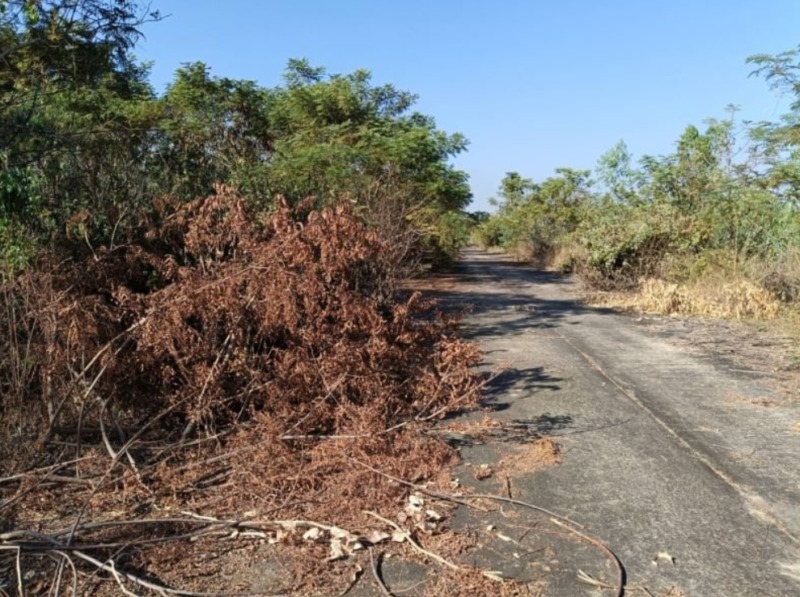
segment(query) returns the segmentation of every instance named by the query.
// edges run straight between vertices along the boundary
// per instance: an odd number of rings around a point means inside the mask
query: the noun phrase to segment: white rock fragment
[[[403,531],[396,531],[392,533],[391,538],[392,542],[402,543],[406,541],[408,537],[408,533]]]
[[[370,544],[375,545],[383,542],[391,538],[391,535],[385,532],[377,530],[372,530],[365,538]]]

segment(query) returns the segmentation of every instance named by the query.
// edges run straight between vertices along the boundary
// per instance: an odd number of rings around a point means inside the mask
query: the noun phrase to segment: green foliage
[[[540,184],[511,172],[502,180],[498,212],[479,225],[476,235],[484,246],[497,246],[536,258],[569,253],[570,268],[574,265],[593,283],[606,286],[635,285],[643,277],[654,276],[680,280],[713,268],[740,272],[744,263],[782,263],[800,247],[800,92],[800,49],[773,56],[759,55],[749,60],[758,67],[753,74],[764,77],[775,87],[796,97],[791,112],[776,123],[759,123],[745,127],[735,121],[736,107],[729,107],[728,119],[708,121],[704,129],[689,125],[676,141],[674,153],[663,156],[643,156],[637,165],[622,141],[600,157],[595,173],[599,186],[593,185],[588,172],[561,169]],[[785,296],[793,296],[794,284],[773,273],[773,285]]]
[[[448,211],[441,215],[438,221],[438,226],[437,235],[439,244],[446,253],[453,257],[457,255],[458,251],[469,243],[471,238],[472,232],[476,224],[475,220],[468,214],[461,211]]]
[[[191,63],[179,68],[164,95],[157,103],[159,111],[155,149],[161,167],[158,171],[159,184],[162,189],[185,200],[209,193],[215,182],[221,182],[242,190],[257,193],[252,199],[262,199],[256,174],[273,152],[273,138],[270,128],[269,91],[259,87],[253,82],[213,77],[205,63]]]
[[[590,191],[593,184],[589,177],[590,171],[561,168],[556,170],[556,175],[538,184],[513,172],[507,173],[499,189],[500,200],[497,214],[480,224],[476,233],[480,243],[487,247],[494,246],[519,250],[533,257],[547,257],[556,247],[561,239],[575,231],[591,196]]]
[[[278,190],[294,201],[312,195],[325,202],[345,195],[362,204],[367,204],[375,181],[389,182],[405,197],[411,210],[434,206],[442,212],[464,209],[471,197],[465,173],[454,169],[448,161],[466,149],[466,140],[460,134],[448,135],[437,129],[432,118],[410,111],[416,99],[415,95],[395,89],[392,85],[372,86],[370,72],[360,70],[348,75],[327,75],[323,69],[310,67],[306,61],[290,61],[284,80],[286,85],[271,91],[269,116],[275,140],[274,154],[267,168],[273,190]]]
[[[440,248],[450,255],[463,240],[463,210],[471,196],[466,174],[452,167],[450,160],[468,146],[462,135],[440,132],[433,119],[412,110],[416,96],[388,85],[373,85],[369,72],[361,70],[345,75],[331,74],[302,60],[290,60],[282,86],[267,89],[252,81],[213,76],[205,63],[183,64],[162,96],[157,96],[148,81],[148,67],[137,63],[132,54],[143,24],[161,18],[133,0],[9,0],[0,4],[0,227],[4,261],[22,263],[43,242],[83,250],[129,242],[143,219],[152,217],[153,200],[166,194],[183,202],[210,193],[217,182],[227,184],[264,211],[273,209],[278,195],[295,204],[313,196],[320,205],[347,198],[368,221],[394,220],[429,235],[426,241],[444,244]]]

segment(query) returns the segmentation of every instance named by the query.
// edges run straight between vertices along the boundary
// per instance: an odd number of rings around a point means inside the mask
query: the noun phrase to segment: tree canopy
[[[89,246],[114,244],[132,233],[155,198],[167,194],[183,202],[210,193],[215,183],[225,183],[262,209],[270,210],[279,195],[293,204],[311,197],[319,204],[348,200],[369,220],[399,219],[434,237],[450,212],[462,212],[471,196],[466,174],[452,166],[452,158],[467,149],[466,138],[438,130],[433,118],[413,110],[417,96],[388,84],[376,86],[367,70],[335,75],[302,59],[290,59],[281,83],[273,87],[212,74],[210,67],[199,62],[181,65],[163,95],[156,94],[150,84],[148,68],[135,60],[133,53],[144,25],[161,17],[134,0],[14,0],[0,3],[0,234],[6,261],[22,260],[37,244],[67,241]]]

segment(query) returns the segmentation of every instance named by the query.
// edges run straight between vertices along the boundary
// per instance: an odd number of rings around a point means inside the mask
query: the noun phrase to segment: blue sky
[[[305,58],[338,74],[364,68],[372,71],[375,83],[388,83],[419,94],[418,110],[434,116],[440,129],[465,134],[470,141],[469,151],[454,161],[469,173],[474,195],[473,209],[484,209],[507,170],[540,180],[560,166],[592,168],[602,153],[622,138],[635,155],[668,153],[686,124],[701,124],[707,117],[724,117],[726,104],[741,106],[740,119],[777,119],[788,104],[758,79],[748,77],[747,55],[780,52],[800,45],[800,3],[796,0],[494,0],[406,0],[398,3],[379,0],[153,0],[153,7],[170,17],[145,29],[146,39],[137,51],[140,59],[154,61],[153,82],[160,91],[182,62],[205,61],[215,75],[256,80],[265,87],[278,84],[288,58]]]

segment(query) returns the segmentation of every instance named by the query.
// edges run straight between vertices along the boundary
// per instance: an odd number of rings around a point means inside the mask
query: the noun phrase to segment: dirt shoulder
[[[766,380],[777,392],[776,400],[797,400],[800,395],[800,340],[792,334],[780,332],[779,324],[748,321],[734,321],[646,315],[633,316],[634,322],[640,324],[649,334],[653,334],[699,358],[713,360],[729,370],[744,375],[749,375]]]

